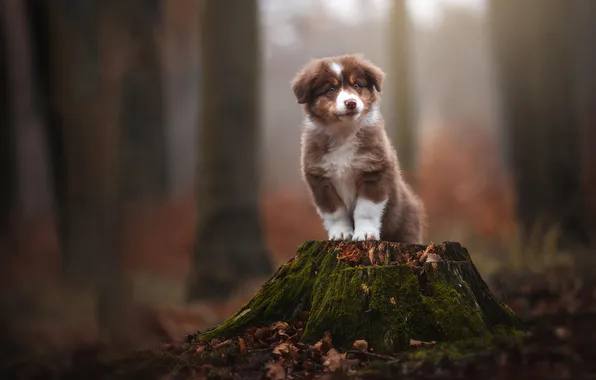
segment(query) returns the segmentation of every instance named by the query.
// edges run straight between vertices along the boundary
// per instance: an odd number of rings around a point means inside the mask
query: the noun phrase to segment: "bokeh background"
[[[290,259],[302,241],[327,238],[299,176],[300,110],[288,84],[300,67],[312,58],[360,51],[388,74],[381,104],[389,133],[409,181],[425,201],[429,224],[425,242],[461,241],[490,285],[506,283],[526,274],[553,273],[553,277],[590,275],[596,214],[596,3],[592,0],[154,0],[0,0],[0,316],[4,349],[50,354],[101,341],[110,346],[139,347],[215,325],[245,302],[278,266]]]

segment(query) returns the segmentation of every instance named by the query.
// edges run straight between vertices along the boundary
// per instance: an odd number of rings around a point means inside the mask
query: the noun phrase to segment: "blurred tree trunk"
[[[594,147],[596,143],[596,52],[595,46],[596,42],[596,2],[592,0],[577,0],[577,6],[576,10],[578,17],[577,27],[578,35],[576,46],[578,59],[576,81],[578,85],[579,101],[579,112],[582,128],[581,139],[582,143],[581,150],[583,155],[583,182],[586,193],[591,194],[588,198],[589,225],[592,238],[596,237],[596,194],[594,194],[596,187],[596,151]]]
[[[4,0],[0,5],[2,9],[1,15],[5,34],[5,55],[7,88],[10,92],[6,95],[10,98],[10,124],[4,127],[10,129],[5,143],[9,145],[5,154],[11,156],[12,176],[13,181],[7,185],[12,187],[14,216],[23,221],[29,221],[49,212],[51,204],[51,192],[49,187],[47,146],[45,125],[40,111],[38,90],[35,84],[36,78],[33,68],[33,43],[31,39],[25,4],[20,0]]]
[[[203,97],[199,143],[199,170],[197,178],[197,226],[193,268],[189,281],[188,299],[226,296],[246,278],[271,274],[272,266],[264,241],[259,211],[259,175],[260,87],[260,59],[258,20],[258,4],[256,0],[223,0],[202,2],[202,91]]]
[[[397,0],[392,2],[390,29],[390,47],[392,66],[391,75],[395,84],[394,116],[396,123],[395,144],[403,171],[407,175],[411,176],[415,170],[417,149],[416,128],[414,114],[411,79],[413,78],[410,47],[411,35],[411,29],[406,0]]]
[[[188,196],[190,191],[194,191],[197,159],[196,153],[197,145],[197,116],[201,113],[197,108],[199,96],[199,51],[198,46],[199,42],[199,2],[195,0],[178,0],[174,1],[164,1],[164,40],[163,56],[165,68],[164,85],[168,112],[166,118],[168,141],[168,171],[169,196],[174,197],[181,196]]]
[[[541,236],[551,227],[559,226],[560,242],[565,245],[587,244],[587,236],[584,222],[580,180],[579,123],[577,118],[573,76],[574,72],[573,35],[574,25],[573,8],[568,3],[557,0],[533,0],[520,2],[516,0],[491,0],[489,12],[505,117],[505,130],[511,168],[517,195],[517,213],[524,236],[533,232]]]
[[[12,123],[10,111],[11,107],[10,103],[8,78],[6,26],[4,17],[0,17],[0,178],[3,178],[0,182],[0,237],[7,231],[9,223],[12,206],[14,202],[14,172],[12,134]]]
[[[132,296],[131,288],[121,267],[121,217],[124,198],[160,195],[165,187],[163,120],[163,109],[160,66],[155,33],[159,25],[160,3],[137,0],[125,2],[89,0],[48,2],[31,1],[32,24],[36,26],[36,36],[41,45],[39,71],[45,74],[48,105],[48,118],[51,123],[58,194],[64,274],[71,284],[88,288],[97,294],[99,323],[103,336],[115,344],[127,342]]]
[[[122,54],[125,60],[121,81],[121,100],[119,120],[121,127],[121,156],[122,168],[120,172],[124,200],[136,200],[141,199],[158,200],[166,195],[167,186],[166,115],[163,76],[163,65],[160,46],[162,42],[165,2],[161,0],[154,1],[134,0],[114,4],[126,4],[106,6],[120,24],[109,33],[118,33],[122,36],[111,35],[109,45],[121,46],[122,50],[114,54]],[[119,41],[126,37],[126,42]]]

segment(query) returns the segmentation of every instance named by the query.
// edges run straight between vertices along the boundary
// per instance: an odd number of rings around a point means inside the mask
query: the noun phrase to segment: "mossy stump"
[[[277,270],[245,306],[220,325],[197,336],[198,340],[224,339],[240,334],[249,327],[258,327],[279,321],[293,321],[304,311],[310,312],[302,336],[304,343],[313,343],[330,331],[335,347],[348,349],[355,340],[363,339],[378,353],[398,352],[409,346],[410,340],[445,342],[482,336],[498,329],[515,331],[522,328],[522,323],[508,307],[498,302],[476,269],[466,249],[456,242],[426,245],[411,245],[379,241],[356,242],[308,241],[300,246],[295,256]]]

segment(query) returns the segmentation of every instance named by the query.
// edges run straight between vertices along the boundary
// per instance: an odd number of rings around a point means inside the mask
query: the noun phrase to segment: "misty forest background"
[[[425,202],[429,221],[425,242],[458,241],[467,247],[484,277],[503,270],[519,273],[570,270],[576,275],[591,271],[596,222],[596,3],[592,0],[367,0],[220,0],[216,1],[0,0],[0,316],[3,342],[39,351],[91,342],[99,337],[113,344],[140,345],[210,327],[231,314],[306,240],[327,238],[309,199],[299,175],[299,124],[303,115],[289,87],[290,78],[311,58],[359,51],[387,72],[382,106],[388,129],[408,178]]]

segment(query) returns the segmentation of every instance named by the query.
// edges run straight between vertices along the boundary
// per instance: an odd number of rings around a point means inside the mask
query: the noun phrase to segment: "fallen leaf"
[[[323,338],[314,345],[313,348],[317,350],[323,354],[326,354],[329,350],[329,349],[333,347],[332,344],[331,336],[329,332],[326,332]]]
[[[272,333],[269,328],[263,327],[264,328],[259,328],[254,334],[255,338],[261,341],[267,340],[272,334]]]
[[[272,352],[273,354],[277,354],[280,355],[285,354],[289,352],[289,344],[287,343],[281,343],[274,348]]]
[[[323,365],[329,369],[329,371],[334,372],[341,368],[342,362],[343,357],[345,357],[345,353],[344,355],[340,355],[339,353],[335,348],[331,348],[327,353],[327,357],[323,364]]]
[[[375,251],[374,247],[371,247],[368,252],[369,259],[371,263],[371,264],[375,265],[377,260],[376,259]]]
[[[557,327],[554,329],[554,333],[557,338],[561,340],[566,340],[570,337],[571,333],[569,329],[565,327]]]
[[[286,330],[288,327],[289,329],[289,324],[285,322],[281,321],[280,321],[273,324],[272,325],[270,329],[273,330]]]
[[[390,300],[391,304],[396,305],[397,301],[396,303],[396,299],[393,295],[391,298],[390,296]]]
[[[500,354],[498,360],[499,366],[504,367],[508,364],[509,359],[509,355],[505,352],[504,352]]]
[[[309,317],[309,311],[300,311],[298,315],[298,319],[302,321],[307,321]]]
[[[410,346],[418,346],[429,345],[433,345],[437,343],[435,341],[427,342],[411,339],[410,340]]]
[[[426,259],[426,262],[437,262],[441,261],[440,257],[436,254],[432,253],[429,253]]]
[[[230,339],[227,340],[222,342],[214,346],[213,347],[214,350],[218,350],[219,349],[227,346],[232,344],[232,340]]]
[[[247,346],[246,343],[243,338],[239,337],[238,336],[238,341],[240,352],[241,354],[245,354],[247,350]]]
[[[356,349],[361,350],[367,350],[368,348],[368,342],[365,340],[357,340],[353,343],[353,347]]]
[[[285,380],[286,376],[286,374],[285,370],[283,366],[280,362],[271,362],[264,365],[267,370],[267,378],[271,380]]]

